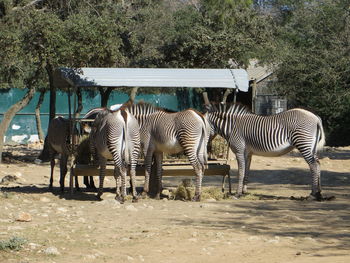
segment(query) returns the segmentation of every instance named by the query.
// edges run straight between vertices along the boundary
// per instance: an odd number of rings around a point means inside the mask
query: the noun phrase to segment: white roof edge
[[[105,87],[179,87],[222,88],[236,88],[242,91],[248,91],[249,85],[249,79],[247,71],[243,69],[185,69],[163,68],[81,68],[77,69],[65,68],[59,68],[60,77],[71,85],[82,87],[104,86]]]

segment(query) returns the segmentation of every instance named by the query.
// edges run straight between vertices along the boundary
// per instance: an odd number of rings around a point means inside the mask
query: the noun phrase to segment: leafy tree
[[[300,106],[310,109],[321,116],[328,135],[328,145],[340,145],[349,144],[350,140],[347,135],[350,130],[350,120],[349,116],[350,110],[350,97],[349,90],[350,76],[349,72],[350,66],[350,17],[348,1],[338,0],[334,1],[325,0],[321,1],[310,1],[294,10],[287,22],[283,25],[277,37],[279,44],[277,55],[272,58],[278,65],[275,72],[277,78],[273,85],[278,92],[287,96],[292,106]]]

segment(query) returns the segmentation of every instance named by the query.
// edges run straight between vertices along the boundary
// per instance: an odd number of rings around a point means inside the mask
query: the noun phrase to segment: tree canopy
[[[109,0],[105,1],[89,0],[73,0],[69,1],[51,0],[0,0],[0,60],[0,88],[27,88],[31,85],[40,88],[48,88],[52,69],[62,66],[75,68],[84,67],[156,67],[201,68],[246,67],[251,59],[258,59],[263,63],[274,66],[275,77],[271,87],[279,94],[287,96],[291,106],[305,107],[320,115],[329,134],[329,144],[350,143],[342,138],[342,142],[332,139],[340,137],[335,134],[344,134],[349,131],[342,123],[350,123],[348,86],[349,88],[349,3],[345,0],[313,0],[309,1],[275,0],[194,0],[190,1],[150,0]],[[165,90],[154,89],[155,94]]]

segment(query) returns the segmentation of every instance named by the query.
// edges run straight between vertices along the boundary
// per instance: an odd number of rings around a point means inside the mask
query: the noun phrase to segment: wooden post
[[[237,93],[238,93],[237,89],[234,89],[234,96],[233,103],[236,103],[237,97]]]
[[[228,95],[233,91],[230,89],[226,89],[225,94],[224,92],[223,98],[221,103],[224,104],[226,104],[226,102]],[[234,89],[235,91],[237,90],[235,89]]]
[[[252,106],[251,104],[252,112],[255,113],[256,113],[256,97],[257,83],[255,78],[252,82],[251,87],[252,85]]]
[[[207,92],[204,92],[202,93],[205,105],[209,105],[210,103],[210,101],[209,101]]]

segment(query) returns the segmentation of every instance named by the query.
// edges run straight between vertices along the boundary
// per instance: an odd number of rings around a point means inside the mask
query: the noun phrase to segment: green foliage
[[[302,6],[295,10],[287,23],[281,27],[278,37],[279,45],[274,61],[279,64],[275,72],[277,77],[273,85],[278,92],[288,97],[291,105],[310,109],[322,117],[324,125],[328,134],[328,144],[332,145],[349,144],[348,136],[342,136],[349,132],[350,120],[349,116],[350,110],[350,96],[349,92],[350,74],[350,54],[349,50],[350,32],[350,25],[349,10],[344,1],[309,1],[308,5]]]
[[[16,236],[14,236],[7,240],[0,240],[0,251],[3,250],[20,250],[23,246],[23,245],[27,243],[27,239],[26,241],[24,238]]]

